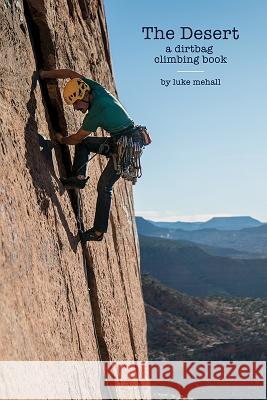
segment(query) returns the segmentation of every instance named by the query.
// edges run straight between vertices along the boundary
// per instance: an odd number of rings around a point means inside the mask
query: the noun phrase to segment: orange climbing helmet
[[[90,88],[82,79],[78,78],[73,78],[66,84],[63,91],[63,95],[65,102],[69,105],[73,105],[76,100],[82,100],[87,90],[88,91],[90,92]]]

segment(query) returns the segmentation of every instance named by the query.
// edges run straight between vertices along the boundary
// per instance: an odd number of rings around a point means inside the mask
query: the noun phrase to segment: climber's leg
[[[83,238],[85,241],[90,240],[102,240],[103,234],[107,231],[112,195],[112,188],[115,182],[119,179],[120,175],[116,171],[114,168],[113,159],[111,158],[108,163],[106,167],[100,177],[97,188],[98,194],[94,223],[94,227],[83,234]]]
[[[88,161],[90,156],[90,152],[99,153],[99,148],[108,138],[91,137],[86,138],[80,143],[75,146],[75,151],[74,160],[73,164],[71,177],[65,178],[61,178],[61,181],[66,188],[79,188],[81,189],[85,187],[88,178],[86,178]],[[101,154],[105,154],[105,153],[101,151]]]
[[[102,145],[107,139],[108,138],[93,137],[89,137],[87,138],[86,138],[80,143],[75,146],[75,152],[72,170],[72,175],[75,176],[81,175],[85,177],[86,176],[87,168],[88,161],[90,156],[90,152],[98,153],[100,145]]]

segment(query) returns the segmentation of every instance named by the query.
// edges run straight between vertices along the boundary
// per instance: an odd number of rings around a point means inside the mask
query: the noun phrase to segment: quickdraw
[[[130,181],[134,184],[136,183],[138,178],[142,177],[141,157],[143,150],[145,146],[151,143],[151,140],[146,128],[142,126],[135,126],[130,132],[125,135],[121,136],[116,142],[116,152],[112,154],[114,166],[114,168],[118,174],[126,180]]]

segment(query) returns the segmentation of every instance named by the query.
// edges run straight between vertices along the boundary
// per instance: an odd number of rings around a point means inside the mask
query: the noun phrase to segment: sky
[[[105,0],[105,9],[108,27],[114,75],[120,100],[136,123],[145,125],[151,133],[153,143],[144,150],[142,158],[143,175],[134,187],[135,213],[151,220],[166,220],[203,221],[215,216],[249,215],[267,223],[267,77],[266,27],[267,0],[217,0],[164,0],[137,0],[133,2],[122,0]],[[182,39],[182,26],[194,30],[210,30],[238,29],[239,39],[231,37],[227,40],[219,39]],[[174,56],[227,57],[227,63],[212,63],[195,65],[191,63],[155,63],[154,59],[160,55]],[[141,27],[151,27],[165,31],[173,29],[175,35],[174,39],[146,39]],[[199,53],[175,53],[176,45],[207,47],[213,46],[213,54]],[[221,79],[221,86],[193,86],[193,79]],[[173,80],[190,80],[190,85],[172,85]],[[162,85],[162,79],[172,81],[168,87]],[[171,47],[172,53],[166,53],[167,46]]]

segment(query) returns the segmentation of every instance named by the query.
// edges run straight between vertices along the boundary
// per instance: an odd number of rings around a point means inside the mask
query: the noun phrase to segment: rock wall
[[[139,249],[135,225],[131,184],[121,179],[115,184],[109,230],[103,242],[89,244],[82,248],[77,236],[77,221],[88,229],[93,222],[96,199],[96,186],[98,178],[106,163],[106,158],[98,156],[90,163],[90,185],[80,193],[64,191],[58,177],[69,171],[73,149],[53,143],[51,139],[57,130],[69,135],[80,128],[81,117],[76,115],[71,108],[64,105],[62,99],[63,81],[40,82],[35,71],[39,69],[70,68],[102,83],[112,92],[116,94],[112,73],[112,69],[103,4],[101,0],[3,0],[0,5],[1,25],[0,54],[0,134],[2,167],[1,172],[1,238],[0,303],[0,358],[7,360],[50,360],[147,359],[146,324],[140,279]],[[83,216],[79,218],[78,212],[81,205]],[[99,129],[98,135],[106,134]]]

